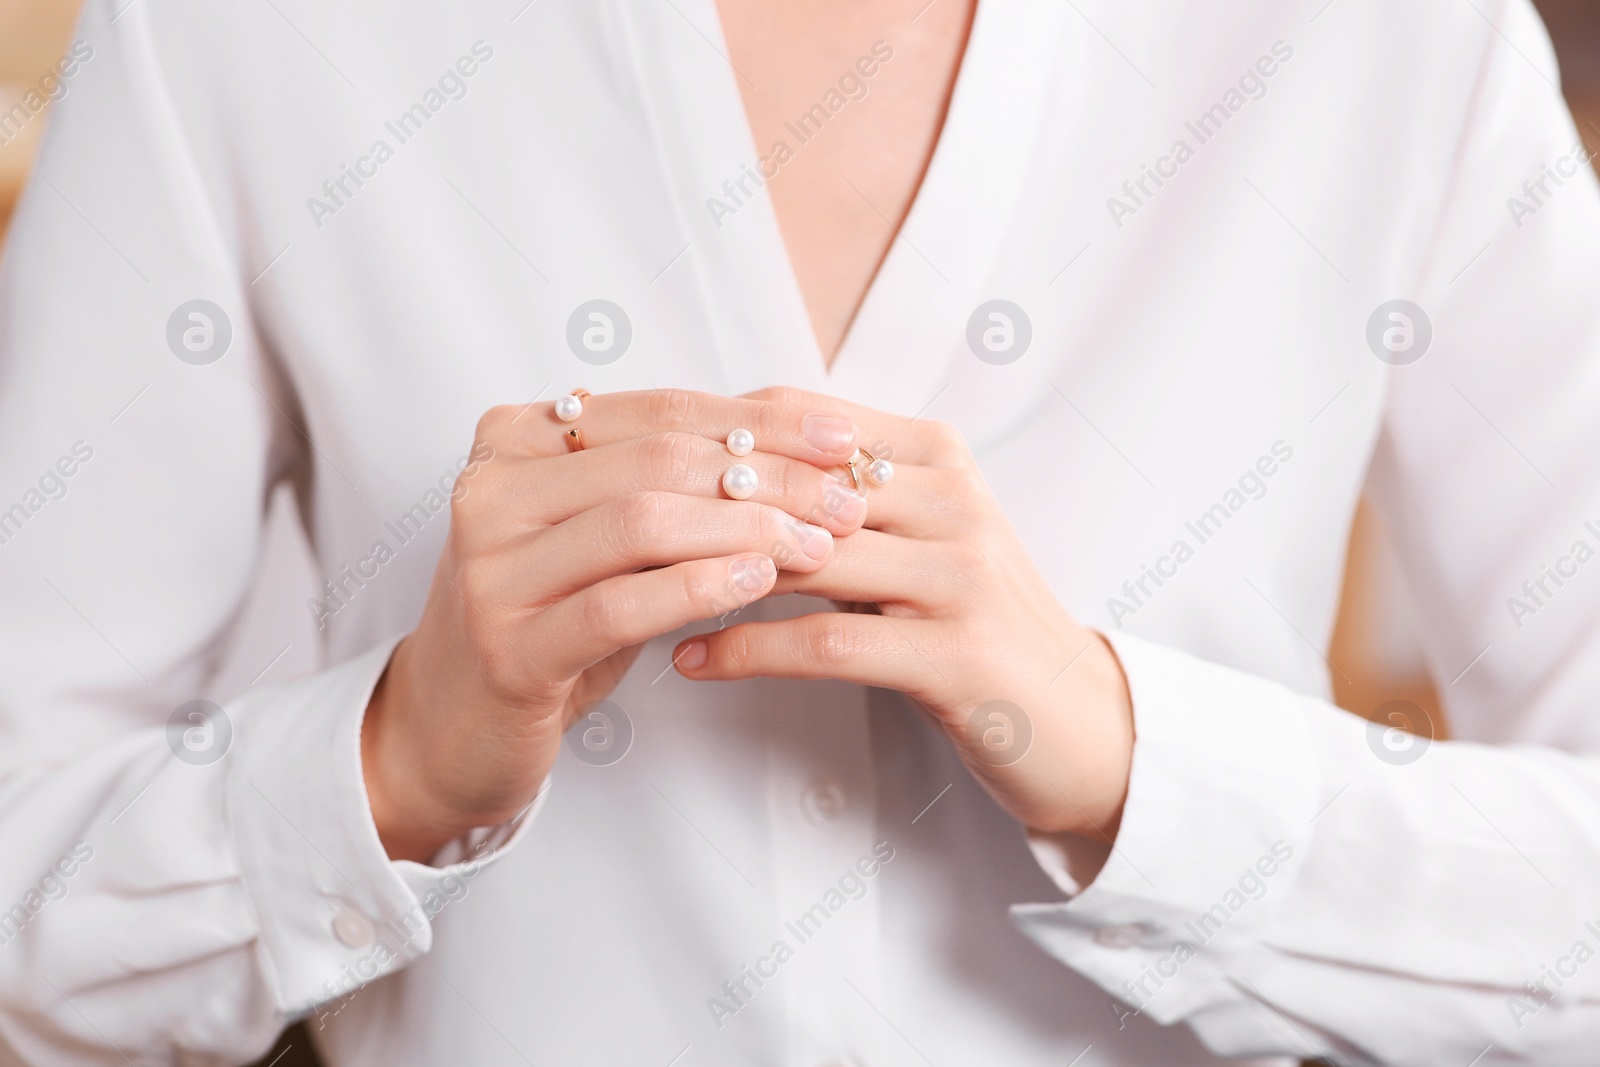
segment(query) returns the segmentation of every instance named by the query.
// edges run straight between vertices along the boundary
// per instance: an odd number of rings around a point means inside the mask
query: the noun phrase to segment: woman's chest
[[[610,69],[554,50],[538,65],[500,48],[476,77],[505,76],[448,105],[324,226],[293,272],[275,272],[265,326],[290,369],[316,446],[351,477],[319,480],[316,534],[334,562],[366,552],[398,514],[410,511],[468,451],[476,418],[489,407],[568,392],[685,387],[731,394],[782,383],[960,427],[1053,589],[1091,625],[1186,626],[1241,585],[1242,563],[1330,586],[1382,403],[1383,367],[1363,346],[1361,299],[1244,185],[1223,181],[1272,136],[1269,122],[1193,159],[1131,218],[1111,221],[1105,204],[1133,159],[1126,135],[1106,127],[1062,81],[1088,43],[1025,25],[1029,14],[1003,5],[982,9],[930,173],[872,282],[832,370],[825,370],[770,197],[748,179],[751,145],[731,76],[672,37]],[[446,523],[438,521],[402,554],[396,612],[421,595]],[[1312,198],[1330,181],[1310,159],[1297,174],[1255,174],[1274,193],[1294,182]],[[604,55],[625,55],[641,28],[600,23]],[[519,107],[526,93],[551,100],[560,81],[572,109]],[[1351,250],[1327,245],[1353,275]]]

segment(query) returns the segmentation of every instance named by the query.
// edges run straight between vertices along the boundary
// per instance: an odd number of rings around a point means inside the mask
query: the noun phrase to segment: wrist
[[[1054,728],[1040,738],[1044,767],[1068,769],[1066,776],[1046,771],[1050,780],[1045,803],[1025,822],[1031,830],[1051,834],[1066,833],[1109,845],[1116,837],[1129,787],[1135,735],[1130,692],[1123,669],[1109,642],[1097,632],[1085,630],[1082,635],[1092,643],[1079,662],[1055,689],[1066,689],[1055,694]]]
[[[374,689],[363,719],[360,741],[362,772],[370,811],[380,839],[389,857],[427,863],[443,846],[471,828],[457,826],[439,806],[427,802],[427,791],[419,786],[426,779],[409,741],[416,733],[404,723],[404,702],[406,642],[402,642]]]

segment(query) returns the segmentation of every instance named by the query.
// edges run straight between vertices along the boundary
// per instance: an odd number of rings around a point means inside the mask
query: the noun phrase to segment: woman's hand
[[[889,484],[869,488],[866,528],[838,542],[832,559],[819,569],[780,576],[774,593],[798,592],[877,607],[879,614],[819,613],[779,622],[751,622],[684,641],[673,657],[681,674],[693,679],[734,679],[758,676],[837,679],[900,690],[919,702],[947,732],[970,769],[1004,808],[1030,828],[1048,832],[1068,831],[1099,839],[1114,836],[1126,791],[1133,743],[1132,705],[1121,669],[1105,639],[1075,622],[1051,592],[990,493],[958,431],[937,422],[899,418],[796,390],[778,389],[751,394],[787,408],[813,406],[850,415],[864,442],[889,442],[895,472]]]
[[[452,496],[451,526],[420,623],[398,646],[369,703],[361,737],[365,782],[379,834],[391,857],[427,861],[447,842],[476,827],[498,824],[514,816],[535,797],[580,706],[609,694],[646,640],[695,621],[732,611],[772,590],[778,570],[813,572],[833,556],[834,539],[860,528],[866,501],[821,469],[842,462],[855,448],[855,428],[846,417],[767,402],[658,390],[590,397],[575,424],[558,422],[550,403],[494,408],[479,421],[471,471],[464,471]],[[755,468],[761,486],[750,500],[725,499],[719,480],[734,462]],[[753,431],[759,451],[735,458],[724,443],[735,427]],[[563,435],[573,425],[582,430],[584,450],[569,453]]]

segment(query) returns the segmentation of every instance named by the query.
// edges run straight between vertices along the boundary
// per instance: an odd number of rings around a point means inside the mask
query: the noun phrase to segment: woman
[[[262,1052],[287,1020],[310,1015],[330,1064],[532,1063],[1191,1064],[1235,1057],[1398,1063],[1582,1062],[1600,1025],[1597,917],[1596,604],[1577,543],[1597,544],[1597,197],[1529,5],[1059,5],[1012,0],[801,7],[759,1],[346,7],[92,1],[79,35],[94,48],[53,127],[5,269],[0,455],[21,509],[4,547],[5,897],[23,902],[0,956],[4,1042],[32,1062],[239,1062]],[[1352,508],[1364,486],[1385,512],[1424,607],[1430,652],[1461,742],[1377,730],[1331,706],[1325,648]],[[267,495],[293,483],[324,581],[308,606],[325,640],[326,670],[210,704],[207,684],[253,577]]]

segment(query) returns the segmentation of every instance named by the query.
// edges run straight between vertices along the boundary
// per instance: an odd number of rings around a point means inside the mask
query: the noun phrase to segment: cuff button
[[[375,936],[375,929],[371,919],[347,903],[341,902],[332,923],[332,930],[335,937],[341,944],[353,949],[362,949],[373,943]]]
[[[1120,949],[1128,949],[1140,944],[1146,932],[1144,927],[1136,924],[1103,927],[1095,931],[1094,938],[1099,945],[1109,948]]]

